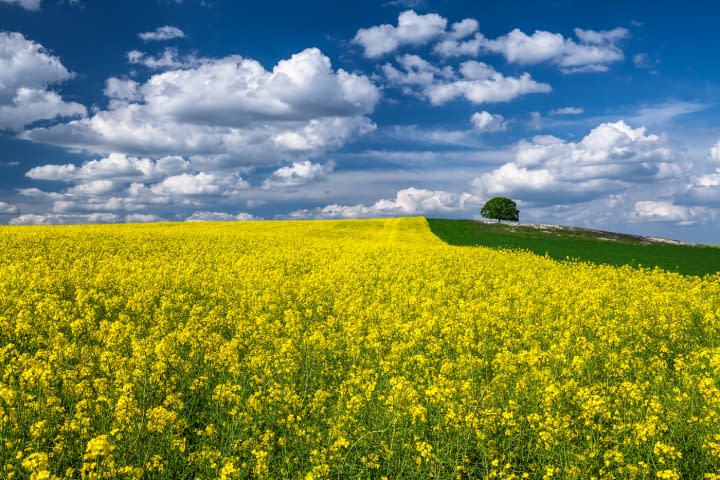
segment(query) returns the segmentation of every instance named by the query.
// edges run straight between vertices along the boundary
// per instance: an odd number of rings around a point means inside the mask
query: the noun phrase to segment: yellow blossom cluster
[[[557,261],[526,252],[448,246],[433,236],[423,218],[368,220],[0,228],[0,479],[163,479],[320,478],[667,479],[720,478],[720,274],[702,278],[652,270]]]

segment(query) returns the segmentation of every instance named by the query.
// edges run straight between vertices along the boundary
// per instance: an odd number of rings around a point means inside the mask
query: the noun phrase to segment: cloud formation
[[[66,224],[86,224],[109,223],[119,223],[122,217],[118,215],[110,213],[74,214],[64,214],[48,213],[46,214],[24,214],[12,219],[10,222],[11,225],[43,225]]]
[[[618,28],[608,31],[596,31],[577,28],[573,30],[580,41],[579,43],[560,34],[537,30],[530,36],[518,29],[513,30],[507,34],[492,40],[483,41],[482,48],[490,52],[502,54],[508,62],[523,65],[532,65],[546,62],[558,65],[564,73],[593,72],[604,72],[608,70],[608,65],[623,59],[624,55],[621,49],[617,46],[617,42],[629,36],[629,32],[623,28]]]
[[[14,205],[6,203],[7,202],[0,201],[0,215],[3,215],[16,214],[19,212],[18,208]]]
[[[633,209],[626,217],[629,221],[638,222],[666,222],[681,225],[691,225],[699,223],[705,223],[713,219],[715,215],[711,210],[705,207],[697,206],[689,207],[675,204],[669,201],[650,201],[639,201],[635,203]]]
[[[69,219],[68,215],[84,215],[88,213],[102,213],[118,215],[143,214],[160,216],[147,211],[160,211],[170,212],[178,208],[216,204],[225,201],[231,202],[250,188],[249,183],[237,172],[216,173],[199,171],[193,167],[191,162],[179,156],[167,156],[155,160],[145,157],[134,157],[119,153],[114,153],[103,158],[88,161],[78,166],[71,164],[50,164],[32,168],[25,174],[29,178],[41,181],[62,182],[71,185],[62,191],[46,192],[36,188],[20,189],[19,194],[43,205],[50,204],[49,210],[61,217],[51,217],[46,221],[57,223]],[[33,217],[27,217],[24,221],[41,221]],[[133,217],[130,221],[138,221],[139,217]]]
[[[527,72],[517,77],[508,77],[498,72],[490,65],[472,60],[461,63],[457,71],[451,67],[436,67],[417,55],[405,55],[397,58],[398,68],[388,63],[383,66],[383,71],[389,83],[400,87],[406,92],[426,98],[434,105],[442,105],[456,98],[461,97],[475,104],[507,102],[525,94],[550,92],[552,88],[548,84],[536,82]]]
[[[274,171],[271,176],[264,180],[262,187],[265,190],[296,188],[303,185],[325,179],[333,170],[335,165],[332,160],[324,164],[314,163],[308,160],[303,161],[293,162],[292,165],[282,167]]]
[[[190,222],[224,221],[242,221],[259,220],[259,218],[252,215],[252,214],[245,212],[241,212],[237,214],[232,214],[221,212],[213,212],[202,211],[198,212],[195,212],[184,220]]]
[[[394,51],[402,45],[422,45],[437,37],[445,31],[447,20],[436,14],[419,15],[413,10],[407,10],[399,14],[397,26],[386,24],[358,30],[352,42],[361,45],[364,49],[364,56],[368,58],[377,58]]]
[[[581,107],[564,107],[562,108],[554,109],[550,111],[550,116],[571,115],[580,115],[584,113],[584,109]]]
[[[159,27],[155,30],[150,32],[143,32],[138,34],[139,38],[145,41],[165,41],[178,38],[184,38],[185,36],[184,32],[180,29],[176,27],[167,25],[165,26]]]
[[[142,65],[152,70],[165,70],[191,68],[196,67],[211,60],[198,57],[194,55],[189,55],[181,56],[177,48],[173,47],[166,47],[161,55],[157,56],[153,56],[138,50],[133,50],[127,53],[127,57],[128,63],[136,65]]]
[[[186,172],[189,168],[189,162],[178,156],[168,156],[155,160],[148,158],[133,157],[120,153],[113,153],[104,158],[88,161],[79,166],[72,164],[49,164],[32,168],[25,174],[28,178],[39,180],[80,183],[101,180],[111,180],[116,182],[151,181]]]
[[[387,24],[359,29],[352,42],[363,46],[365,57],[375,59],[396,51],[404,46],[424,46],[436,41],[432,49],[434,53],[444,58],[465,56],[472,57],[490,54],[501,54],[507,62],[522,65],[531,65],[546,63],[557,65],[564,73],[595,72],[606,72],[610,64],[623,60],[624,54],[618,44],[630,35],[628,30],[620,27],[605,31],[588,30],[580,28],[574,28],[575,39],[541,29],[528,34],[517,28],[496,38],[488,38],[480,31],[477,19],[467,18],[453,24],[447,30],[448,20],[437,14],[418,15],[412,9],[399,14],[397,26]]]
[[[482,111],[472,114],[471,121],[476,130],[482,132],[498,132],[507,130],[507,123],[501,115],[497,114],[491,114],[486,111]]]
[[[486,198],[498,195],[511,196],[520,200],[537,204],[568,204],[586,201],[627,190],[633,185],[671,179],[685,176],[686,172],[674,162],[676,158],[662,137],[652,134],[647,134],[645,128],[633,128],[622,121],[598,125],[578,143],[568,142],[552,136],[538,136],[529,141],[522,141],[518,144],[515,159],[491,171],[476,178],[472,182],[479,196]]]
[[[704,170],[693,176],[687,184],[685,190],[675,197],[676,202],[685,206],[696,207],[705,206],[713,208],[720,208],[720,140],[710,148],[704,161],[698,165],[698,169]]]
[[[33,11],[39,10],[42,2],[42,0],[0,0],[0,2],[13,5],[14,4],[18,5],[25,9]]]
[[[217,59],[203,59],[198,66],[154,74],[142,85],[131,80],[109,79],[104,92],[109,96],[108,108],[97,112],[90,117],[53,126],[25,131],[21,136],[25,139],[99,153],[121,152],[147,156],[192,155],[218,158],[227,165],[266,165],[294,155],[313,155],[341,146],[354,137],[372,131],[376,126],[365,116],[372,112],[380,97],[380,90],[365,76],[333,69],[328,58],[317,49],[310,48],[281,61],[269,72],[255,60],[234,56]]]
[[[321,208],[296,210],[288,215],[292,218],[354,218],[389,215],[416,215],[432,213],[460,211],[469,208],[474,208],[480,206],[480,199],[472,194],[466,193],[459,194],[442,191],[435,191],[411,187],[398,191],[394,199],[381,199],[371,205],[358,204],[354,205],[346,205],[332,204]]]
[[[58,93],[49,90],[49,86],[67,81],[74,75],[66,69],[57,57],[50,54],[39,44],[25,38],[21,33],[11,32],[0,32],[0,130],[5,129],[20,131],[25,126],[39,120],[49,120],[58,117],[85,116],[87,111],[84,106],[74,102],[65,102]]]

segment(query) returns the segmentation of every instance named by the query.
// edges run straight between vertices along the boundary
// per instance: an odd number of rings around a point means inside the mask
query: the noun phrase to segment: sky
[[[521,222],[578,226],[720,245],[720,69],[716,23],[720,7],[707,2],[579,1],[574,0],[493,2],[440,0],[388,0],[380,2],[179,0],[0,0],[0,224],[51,224],[328,218],[422,215],[430,217],[477,218],[484,201],[499,195],[517,201]]]

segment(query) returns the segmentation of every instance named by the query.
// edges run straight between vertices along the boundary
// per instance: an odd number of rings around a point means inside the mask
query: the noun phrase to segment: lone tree
[[[519,211],[515,202],[509,198],[501,197],[496,197],[487,201],[480,212],[483,217],[488,218],[497,219],[499,223],[502,220],[515,221],[519,221]]]

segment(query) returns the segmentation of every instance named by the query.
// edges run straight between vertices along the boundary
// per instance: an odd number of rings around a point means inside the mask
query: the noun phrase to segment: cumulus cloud
[[[443,57],[468,56],[477,56],[481,51],[487,39],[482,33],[478,32],[479,25],[477,20],[468,18],[453,24],[450,31],[445,33],[440,41],[433,47],[433,52]],[[472,35],[472,38],[466,38]]]
[[[705,223],[715,218],[713,213],[709,208],[698,206],[690,207],[677,205],[669,201],[637,201],[632,211],[627,215],[627,219],[634,222],[667,222],[682,225],[691,225],[699,223]]]
[[[317,49],[310,48],[281,61],[269,72],[255,60],[234,56],[217,59],[206,59],[198,66],[155,74],[142,84],[136,85],[132,81],[112,80],[106,84],[106,93],[111,99],[108,109],[99,111],[90,117],[45,128],[38,128],[23,132],[22,137],[31,140],[99,153],[122,152],[138,155],[193,155],[219,158],[231,165],[267,165],[292,155],[313,155],[341,146],[354,137],[372,131],[376,126],[365,116],[372,112],[380,97],[379,89],[365,76],[333,69],[328,58]]]
[[[35,167],[26,172],[27,177],[36,180],[42,180],[66,182],[91,182],[99,180],[108,179],[115,181],[151,181],[179,174],[189,169],[189,162],[181,157],[177,156],[168,156],[155,160],[148,158],[133,157],[120,153],[112,153],[106,157],[96,160],[88,161],[79,166],[72,164],[51,164]]]
[[[557,65],[564,73],[597,72],[607,71],[610,64],[623,60],[624,54],[618,44],[629,36],[629,30],[620,27],[609,30],[600,31],[578,28],[574,29],[575,39],[556,33],[540,30],[528,34],[517,28],[496,38],[487,38],[480,30],[477,19],[467,18],[453,24],[447,29],[448,19],[434,13],[419,15],[412,10],[406,10],[399,15],[397,26],[386,24],[358,30],[352,42],[363,46],[365,58],[378,58],[393,52],[406,45],[426,45],[434,41],[433,52],[444,58],[463,56],[475,57],[479,55],[494,53],[502,55],[508,62],[523,65],[549,63]]]
[[[583,43],[593,45],[601,45],[614,44],[621,40],[625,39],[629,37],[629,30],[619,27],[614,29],[605,31],[601,31],[587,30],[579,28],[575,28],[574,31],[576,35]]]
[[[18,209],[15,205],[9,204],[5,202],[0,201],[0,215],[15,214],[16,214],[20,211]]]
[[[153,215],[189,208],[206,207],[225,202],[234,202],[250,188],[250,184],[236,171],[208,172],[200,171],[192,165],[191,161],[179,156],[166,156],[155,160],[147,157],[135,157],[120,153],[112,153],[106,157],[85,162],[80,165],[70,164],[49,164],[32,168],[25,174],[30,179],[67,183],[69,187],[57,192],[48,192],[35,188],[20,189],[19,194],[32,200],[32,204],[63,216],[47,221],[72,223],[73,215],[84,215],[92,213]],[[140,221],[141,217],[132,217],[129,221]]]
[[[49,213],[47,214],[27,214],[21,215],[10,220],[10,225],[40,225],[63,224],[79,224],[102,223],[117,223],[122,218],[118,215],[110,213],[74,214],[65,214]]]
[[[441,105],[461,96],[475,104],[506,102],[525,94],[534,93],[546,93],[551,91],[550,85],[536,82],[527,72],[517,77],[507,77],[496,71],[492,66],[476,61],[467,61],[462,63],[457,72],[451,67],[447,66],[443,68],[436,67],[418,56],[405,54],[397,59],[399,69],[390,64],[384,64],[383,71],[390,84],[400,86],[407,93],[414,93],[429,100],[434,105]]]
[[[94,180],[86,183],[82,183],[70,188],[67,192],[74,195],[85,195],[89,196],[109,194],[117,190],[119,183],[111,180]]]
[[[460,211],[469,208],[474,208],[480,205],[480,199],[472,194],[466,193],[459,194],[442,191],[435,191],[411,187],[398,191],[394,199],[381,199],[371,205],[358,204],[354,205],[346,205],[332,204],[321,208],[296,210],[288,215],[292,218],[354,218],[387,215],[416,215],[435,212],[445,212]]]
[[[447,24],[447,19],[433,13],[419,16],[414,10],[407,10],[399,14],[397,26],[386,24],[358,30],[352,42],[361,45],[364,49],[364,55],[368,58],[377,58],[394,51],[401,45],[424,45],[444,32]]]
[[[543,127],[543,120],[541,115],[538,111],[534,111],[529,113],[530,119],[528,123],[528,127],[534,130],[541,130]]]
[[[709,153],[709,157],[712,161],[720,164],[720,141],[716,143],[710,148]]]
[[[42,0],[0,0],[2,2],[8,4],[15,4],[23,8],[28,10],[35,11],[39,10],[42,2]]]
[[[73,74],[64,67],[58,58],[50,54],[39,44],[25,38],[21,33],[11,32],[0,32],[0,129],[19,131],[25,126],[39,120],[49,120],[58,117],[85,116],[87,111],[84,106],[74,102],[65,102],[58,93],[47,89],[51,85],[60,83],[72,78]]]
[[[335,165],[333,161],[330,161],[325,164],[313,163],[308,160],[294,162],[289,166],[282,167],[273,172],[271,176],[263,181],[262,188],[266,190],[289,188],[296,188],[303,185],[325,179],[329,173],[333,171]]]
[[[196,174],[183,173],[183,174],[168,177],[151,187],[152,192],[159,195],[182,196],[180,197],[200,195],[219,195],[230,196],[235,194],[239,191],[249,188],[249,183],[237,175],[226,175],[210,174],[201,172]]]
[[[554,116],[565,115],[579,115],[584,113],[584,109],[581,107],[565,107],[561,108],[550,110],[550,115]]]
[[[129,101],[137,101],[142,99],[139,90],[140,84],[134,80],[128,79],[122,79],[111,77],[106,80],[106,85],[103,91],[104,95],[112,100]]]
[[[131,214],[125,215],[125,223],[142,223],[161,222],[166,220],[154,214],[143,214],[140,213],[136,214]]]
[[[504,56],[508,62],[524,65],[532,65],[546,62],[558,65],[566,73],[572,73],[592,71],[599,72],[607,71],[609,64],[625,59],[621,49],[617,46],[617,42],[629,36],[629,32],[623,28],[618,28],[608,31],[595,31],[576,28],[575,33],[580,42],[565,38],[562,34],[536,30],[531,36],[516,28],[507,34],[491,40],[487,40],[483,42],[482,48],[490,52],[498,53]]]
[[[515,159],[494,170],[475,178],[473,182],[479,196],[486,197],[504,195],[539,204],[557,204],[581,202],[628,190],[633,185],[682,177],[686,173],[675,162],[675,155],[667,146],[663,138],[653,134],[647,134],[645,128],[633,128],[622,121],[614,123],[605,123],[598,126],[578,143],[568,142],[552,136],[538,136],[529,141],[522,141],[518,144]]]
[[[705,162],[700,163],[699,169],[704,169],[705,171],[696,175],[691,178],[683,192],[676,196],[676,203],[689,206],[706,206],[715,208],[720,207],[720,140],[710,148]],[[708,169],[715,167],[714,171],[708,171]]]
[[[226,221],[242,221],[259,220],[259,218],[247,212],[241,212],[237,214],[231,214],[223,212],[213,212],[202,211],[198,212],[195,212],[184,220],[190,222]]]
[[[507,130],[507,123],[501,115],[497,114],[491,114],[486,111],[482,111],[472,114],[471,121],[475,129],[481,132],[498,132]]]
[[[133,50],[127,53],[127,59],[130,64],[142,65],[150,69],[159,70],[179,69],[195,67],[209,60],[200,58],[194,55],[189,55],[181,56],[177,48],[173,47],[168,47],[164,49],[162,54],[158,56],[153,56],[138,50]]]
[[[184,38],[185,36],[184,32],[180,29],[176,27],[172,26],[162,26],[153,31],[140,33],[138,35],[142,40],[147,41],[164,41],[179,38]]]

